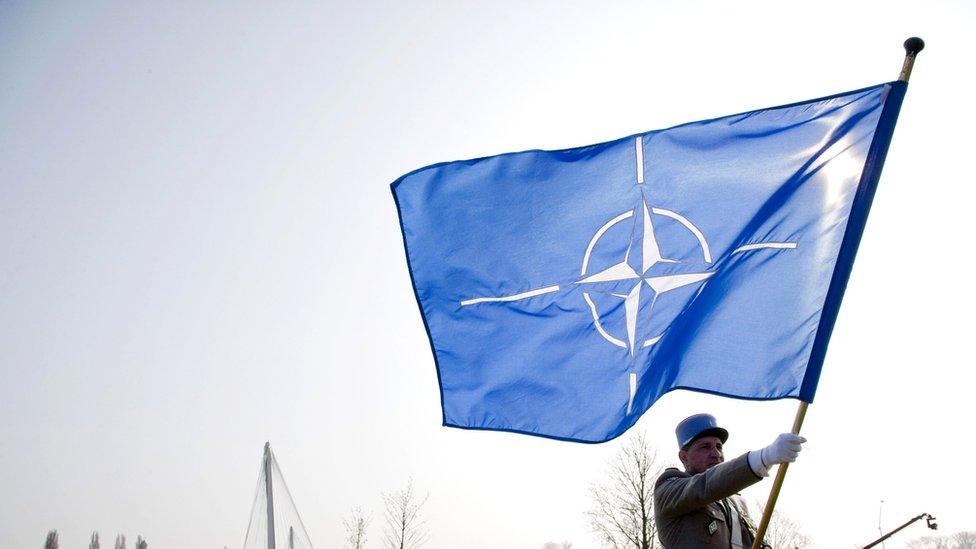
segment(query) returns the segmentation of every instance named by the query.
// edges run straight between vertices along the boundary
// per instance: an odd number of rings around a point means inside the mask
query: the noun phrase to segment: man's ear
[[[687,466],[687,452],[683,450],[679,450],[679,451],[678,455],[679,459],[683,465]]]

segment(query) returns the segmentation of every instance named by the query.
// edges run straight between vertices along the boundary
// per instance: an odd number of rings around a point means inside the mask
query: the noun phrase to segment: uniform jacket
[[[665,549],[731,548],[729,518],[721,501],[731,497],[741,490],[760,481],[762,477],[755,474],[748,463],[747,453],[732,460],[716,465],[702,473],[692,475],[674,468],[666,469],[657,479],[654,491],[654,510],[658,536]],[[745,513],[745,506],[738,502],[744,547],[750,547],[754,538],[754,527]]]

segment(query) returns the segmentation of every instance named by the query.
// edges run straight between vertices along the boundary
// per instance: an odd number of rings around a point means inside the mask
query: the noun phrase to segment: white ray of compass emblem
[[[581,293],[590,309],[596,331],[607,341],[616,346],[627,349],[632,358],[638,347],[649,347],[661,339],[661,333],[637,343],[638,317],[642,289],[646,284],[654,293],[647,311],[651,312],[658,297],[667,292],[699,283],[703,284],[716,272],[707,268],[713,264],[711,252],[703,233],[685,217],[673,211],[655,207],[649,207],[642,193],[640,203],[636,208],[619,214],[597,230],[585,250],[579,279],[571,284],[586,286],[611,283],[618,285],[627,281],[634,281],[628,292],[622,293],[609,292],[610,296],[623,299],[626,324],[626,341],[617,338],[607,332],[601,322],[601,316],[588,290]],[[663,257],[654,230],[652,215],[663,216],[678,222],[696,238],[701,249],[705,270],[652,276],[646,274],[658,263],[685,263],[677,260]],[[598,272],[587,275],[587,270],[593,250],[607,231],[617,224],[633,218],[638,212],[642,220],[639,241],[641,255],[641,268],[639,273],[629,263],[631,251],[637,247],[638,236],[636,230],[632,232],[631,239],[622,261]],[[476,297],[460,301],[462,307],[485,303],[517,301],[560,291],[560,285],[552,285],[512,295]],[[796,249],[796,242],[760,242],[742,245],[733,250],[731,254],[767,249]],[[644,169],[643,138],[639,135],[635,139],[636,181],[640,189],[644,186]],[[629,375],[629,392],[627,414],[631,414],[637,383],[637,373],[632,371]]]

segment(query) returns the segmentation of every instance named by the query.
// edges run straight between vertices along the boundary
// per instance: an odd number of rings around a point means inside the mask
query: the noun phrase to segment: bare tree
[[[769,522],[763,541],[775,549],[797,549],[806,547],[812,544],[811,538],[804,534],[800,526],[786,515],[782,513],[778,509],[774,509]],[[756,503],[761,517],[764,512],[764,505]]]
[[[648,444],[643,433],[638,433],[622,446],[609,464],[609,470],[605,481],[591,485],[590,492],[593,507],[587,514],[592,529],[601,539],[604,544],[615,549],[633,548],[640,549],[653,549],[657,543],[653,507],[653,489],[656,478],[663,470],[656,453]]]
[[[99,536],[98,532],[93,532],[90,540],[89,549],[100,549],[100,543]]]
[[[45,543],[45,549],[59,549],[59,538],[57,530],[50,530],[47,535]]]
[[[114,549],[126,549],[126,537],[122,534],[118,534],[115,541]]]
[[[384,534],[387,545],[390,549],[412,549],[422,546],[430,537],[425,524],[421,517],[421,511],[429,496],[425,495],[421,500],[415,493],[412,478],[405,488],[392,494],[383,494],[385,509],[386,529]]]
[[[137,536],[137,541],[135,547],[135,549],[148,549],[148,545],[147,541],[143,539],[140,534],[140,536]]]
[[[910,549],[976,549],[976,532],[969,531],[967,532],[958,532],[950,536],[925,536],[913,539],[904,545]]]
[[[952,544],[950,538],[943,536],[926,536],[909,541],[905,544],[910,549],[952,549]]]
[[[953,535],[953,540],[956,544],[954,549],[976,549],[976,531],[966,531],[962,532],[959,532]]]
[[[565,541],[561,543],[552,542],[548,542],[543,545],[543,549],[572,549],[572,542]]]
[[[353,508],[349,517],[343,521],[346,533],[346,541],[351,549],[364,549],[366,542],[366,529],[369,523],[369,519],[360,507]]]

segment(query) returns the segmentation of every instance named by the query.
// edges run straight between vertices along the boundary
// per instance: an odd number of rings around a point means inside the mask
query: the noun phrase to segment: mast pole
[[[273,502],[272,479],[272,469],[271,464],[272,456],[270,446],[270,442],[266,442],[264,450],[264,469],[266,496],[267,524],[267,545],[268,549],[275,549],[274,507]]]

